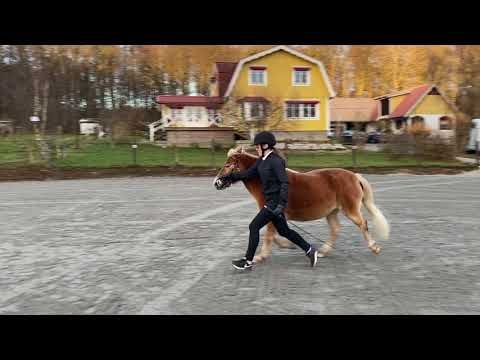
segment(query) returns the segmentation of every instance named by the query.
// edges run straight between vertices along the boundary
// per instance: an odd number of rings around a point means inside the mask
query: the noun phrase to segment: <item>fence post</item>
[[[420,165],[419,157],[420,157],[419,145],[418,141],[418,137],[417,135],[413,135],[414,145],[414,154],[417,166]]]
[[[351,146],[352,152],[352,159],[353,167],[356,167],[357,165],[357,144],[356,133],[353,133],[352,136],[352,148]]]
[[[356,167],[357,165],[357,152],[356,154],[357,147],[356,145],[352,145],[352,157],[353,167]]]
[[[137,164],[137,151],[138,145],[136,144],[132,144],[132,148],[133,162],[134,166],[138,165]]]
[[[47,141],[47,163],[49,168],[53,168],[55,165],[54,159],[56,154],[56,148],[54,143],[51,138],[48,138]]]
[[[211,166],[212,168],[216,168],[215,165],[215,148],[216,146],[215,141],[213,138],[211,141]]]
[[[476,143],[476,163],[477,167],[480,167],[480,141],[477,140]]]
[[[33,164],[35,161],[34,153],[35,149],[35,145],[34,140],[29,140],[31,141],[27,142],[28,160],[29,164]]]
[[[174,158],[174,167],[177,168],[179,164],[178,158],[178,154],[177,147],[176,145],[173,146]]]

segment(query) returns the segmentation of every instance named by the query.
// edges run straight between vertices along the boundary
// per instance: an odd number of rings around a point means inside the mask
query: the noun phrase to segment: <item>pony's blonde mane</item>
[[[247,152],[246,151],[244,147],[240,145],[236,147],[229,150],[227,154],[227,158],[229,158],[234,155],[239,154],[243,154],[254,158],[258,158],[258,157],[254,155]]]

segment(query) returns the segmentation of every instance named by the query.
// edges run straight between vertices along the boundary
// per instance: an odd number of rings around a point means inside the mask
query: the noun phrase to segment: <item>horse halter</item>
[[[233,162],[231,165],[229,161],[229,165],[223,168],[229,170],[228,174],[234,173],[236,172],[240,172],[239,161],[233,156]],[[217,178],[215,187],[216,186],[218,190],[223,190],[231,186],[232,182],[230,181],[221,181]]]
[[[238,155],[234,155],[232,158],[234,159],[233,164],[234,165],[230,165],[226,168],[231,169],[229,173],[238,172],[240,172],[239,162],[237,158],[235,157]]]
[[[240,172],[240,168],[238,158],[237,160],[236,156],[233,156],[233,164],[230,165],[226,168],[230,170],[228,173],[229,174]],[[231,183],[227,184],[230,185],[231,185]]]

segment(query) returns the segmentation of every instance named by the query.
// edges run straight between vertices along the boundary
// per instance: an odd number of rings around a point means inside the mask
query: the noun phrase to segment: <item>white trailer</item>
[[[477,147],[477,142],[480,142],[480,119],[478,118],[476,119],[472,119],[472,126],[470,130],[469,143],[468,141],[467,147],[467,151],[476,151]]]

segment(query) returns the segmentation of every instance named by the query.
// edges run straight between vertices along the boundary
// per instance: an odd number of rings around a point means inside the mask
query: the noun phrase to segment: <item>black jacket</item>
[[[287,206],[288,198],[288,177],[285,166],[285,161],[278,155],[272,151],[264,161],[261,157],[248,169],[237,173],[232,173],[231,176],[232,181],[245,180],[259,175],[261,181],[263,192],[265,196],[267,205],[269,208],[273,209],[278,205],[285,207]]]

